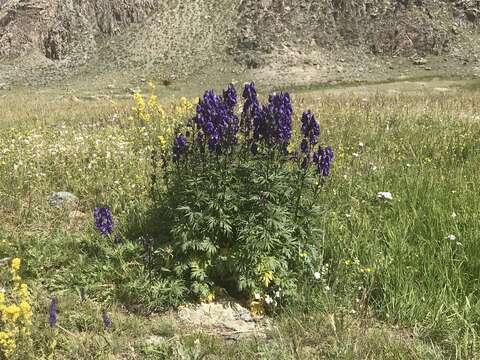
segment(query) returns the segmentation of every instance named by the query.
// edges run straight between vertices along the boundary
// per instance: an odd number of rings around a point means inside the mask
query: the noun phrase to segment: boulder
[[[52,194],[49,198],[49,202],[50,206],[54,207],[65,206],[70,206],[74,205],[78,203],[78,197],[73,194],[69,192],[61,191],[63,192],[56,192]]]

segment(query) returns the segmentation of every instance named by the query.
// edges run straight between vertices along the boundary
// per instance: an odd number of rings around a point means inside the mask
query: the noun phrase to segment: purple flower
[[[214,126],[212,122],[208,122],[205,126],[204,128],[205,134],[210,135],[212,135],[214,131]]]
[[[317,143],[320,133],[320,129],[319,125],[314,116],[310,111],[303,113],[301,123],[302,121],[301,131],[304,137],[308,140],[310,145],[314,145]]]
[[[57,320],[57,301],[56,297],[52,297],[50,305],[49,316],[49,323],[52,328],[56,326]]]
[[[182,154],[184,154],[188,149],[188,143],[187,139],[184,135],[180,134],[175,137],[174,141],[173,152],[175,161],[176,160],[178,160]]]
[[[237,104],[237,93],[235,88],[233,84],[230,84],[227,88],[227,89],[223,91],[223,100],[224,102],[227,106],[228,110],[232,112],[234,111]]]
[[[314,153],[313,157],[313,161],[316,165],[318,174],[319,174],[324,177],[329,176],[331,162],[333,161],[334,157],[333,151],[329,145],[325,149],[320,146],[319,145],[318,151]]]
[[[310,149],[309,144],[307,140],[308,139],[303,139],[301,143],[300,147],[303,153],[309,153]]]
[[[199,131],[196,141],[202,144],[205,140],[208,144],[209,151],[220,153],[222,148],[227,148],[237,142],[236,136],[239,128],[239,120],[234,110],[237,102],[237,98],[236,91],[233,85],[230,85],[223,93],[223,98],[216,95],[213,90],[206,91],[200,100],[196,110],[197,112],[194,121]]]
[[[93,214],[94,215],[95,225],[102,235],[109,235],[112,233],[114,226],[111,214],[109,208],[105,207],[99,208],[95,207]]]
[[[105,330],[107,330],[111,328],[112,324],[112,322],[106,310],[103,310],[102,315],[102,319]]]
[[[292,131],[292,120],[293,110],[290,97],[288,93],[275,94],[270,96],[268,102],[265,106],[261,106],[258,101],[254,83],[245,85],[243,96],[245,100],[242,116],[242,129],[246,134],[253,130],[252,134],[253,142],[257,142],[262,141],[268,146],[278,145],[283,147],[287,144],[291,137]]]
[[[257,105],[259,104],[255,87],[255,83],[253,82],[249,84],[245,84],[244,90],[242,96],[245,100],[243,108],[243,113],[246,114],[252,110],[255,106],[253,105]]]

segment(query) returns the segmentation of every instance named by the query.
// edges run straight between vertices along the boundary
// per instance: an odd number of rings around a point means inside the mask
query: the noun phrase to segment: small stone
[[[133,95],[133,94],[137,93],[141,93],[141,89],[138,87],[132,87],[134,88],[129,88],[128,91],[129,93]]]
[[[77,203],[78,201],[78,197],[73,194],[69,192],[54,192],[50,197],[48,201],[49,201],[50,206],[55,207],[63,206],[68,205],[73,205]]]
[[[153,346],[157,346],[164,342],[165,342],[166,338],[162,336],[152,335],[145,340],[145,344],[148,345]]]
[[[413,62],[414,65],[423,65],[427,64],[427,60],[425,58],[421,57],[421,58],[414,59]]]

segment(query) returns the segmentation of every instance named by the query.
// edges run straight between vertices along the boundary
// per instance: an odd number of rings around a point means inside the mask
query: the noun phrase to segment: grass
[[[64,101],[52,101],[44,111],[38,98],[33,105],[23,98],[7,104],[0,139],[0,257],[19,256],[25,263],[22,274],[34,293],[34,323],[31,339],[15,356],[19,359],[59,358],[106,359],[235,358],[324,359],[471,359],[480,357],[477,343],[480,320],[479,282],[480,266],[480,182],[480,122],[478,116],[480,97],[477,92],[460,91],[455,93],[396,95],[322,95],[306,93],[296,97],[296,110],[312,108],[322,127],[321,142],[331,144],[336,153],[332,174],[321,195],[322,217],[319,222],[324,230],[321,245],[324,264],[329,264],[327,275],[313,287],[304,287],[295,303],[272,316],[273,325],[266,339],[254,338],[228,342],[214,334],[188,329],[169,311],[151,314],[148,309],[161,309],[162,296],[175,296],[157,293],[147,280],[148,275],[142,263],[143,247],[133,238],[128,238],[131,219],[149,207],[151,165],[148,148],[151,138],[126,120],[127,99],[117,106],[120,121],[108,122],[113,110],[109,101],[92,101],[84,112]],[[94,231],[90,215],[93,206],[109,204],[125,243],[117,248]],[[80,197],[78,208],[67,210],[50,208],[47,200],[50,192],[69,190]],[[59,298],[59,328],[56,332],[48,327],[48,304],[53,293]],[[100,314],[106,307],[113,321],[113,330],[104,332]],[[380,191],[392,191],[393,201],[380,201],[375,194]],[[86,288],[87,298],[81,302],[79,295],[80,286]],[[154,343],[147,342],[153,336],[162,337]],[[65,122],[65,126],[53,127],[48,124]],[[445,239],[451,234],[456,236],[456,242]],[[23,115],[21,124],[14,123]]]

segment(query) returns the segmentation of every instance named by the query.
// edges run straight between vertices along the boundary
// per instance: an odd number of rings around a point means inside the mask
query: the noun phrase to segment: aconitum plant
[[[93,212],[95,224],[96,227],[102,235],[107,236],[111,234],[113,230],[114,226],[113,220],[109,208],[105,207],[100,208],[96,207]]]
[[[295,146],[292,137],[295,121],[294,111],[290,95],[286,91],[270,95],[265,103],[260,102],[254,82],[245,85],[242,94],[243,104],[238,104],[236,87],[229,85],[219,97],[213,90],[206,91],[197,106],[195,116],[187,121],[185,131],[176,133],[172,149],[174,165],[167,168],[167,193],[157,196],[160,212],[165,218],[161,226],[167,235],[165,239],[159,239],[157,245],[171,249],[172,257],[155,259],[154,263],[183,280],[194,295],[201,299],[211,298],[214,286],[226,287],[249,298],[257,294],[265,301],[265,306],[273,306],[271,301],[282,288],[282,300],[294,295],[305,264],[298,254],[315,247],[319,214],[318,198],[319,190],[325,187],[333,159],[333,152],[330,146],[319,146],[320,127],[312,111],[304,112],[298,122],[301,143]]]

